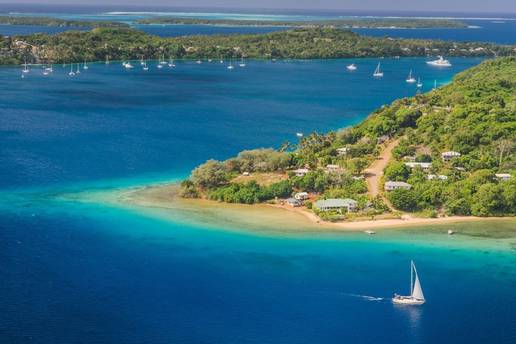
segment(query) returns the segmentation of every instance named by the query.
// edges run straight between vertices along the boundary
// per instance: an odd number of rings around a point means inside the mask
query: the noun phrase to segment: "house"
[[[293,207],[299,207],[303,204],[302,203],[300,200],[293,198],[288,198],[286,201],[288,205],[289,205]]]
[[[391,191],[395,190],[400,189],[410,190],[412,186],[409,184],[404,182],[392,181],[387,181],[384,187],[385,191]]]
[[[297,201],[298,200],[302,201],[308,199],[309,195],[307,192],[299,192],[294,195],[294,197]]]
[[[293,171],[296,176],[301,177],[305,176],[309,171],[310,173],[310,170],[306,168],[301,168],[297,169]]]
[[[440,175],[430,174],[428,176],[427,174],[427,179],[430,180],[438,179],[442,181],[444,181],[448,179],[448,176],[444,175]]]
[[[354,200],[350,199],[327,199],[325,200],[320,200],[315,203],[315,207],[321,211],[338,210],[346,209],[349,212],[357,210],[358,203]]]
[[[460,157],[462,155],[458,152],[454,151],[446,151],[448,152],[443,152],[441,155],[443,160],[445,161],[449,161],[454,158],[456,157]]]
[[[250,176],[250,173],[246,171],[241,174],[244,176]]]
[[[405,165],[410,168],[413,168],[420,167],[425,171],[426,171],[431,168],[432,164],[433,163],[425,162],[405,162]]]
[[[498,173],[500,174],[495,174],[496,178],[502,181],[507,181],[511,178],[511,174],[505,173]]]
[[[347,154],[349,152],[349,148],[347,147],[341,147],[343,148],[339,148],[336,150],[339,156],[343,156]]]
[[[381,144],[389,140],[389,136],[388,135],[385,135],[378,137],[377,142],[379,144]]]
[[[326,167],[326,171],[329,173],[339,173],[343,172],[343,168],[338,165],[330,164],[329,163]]]

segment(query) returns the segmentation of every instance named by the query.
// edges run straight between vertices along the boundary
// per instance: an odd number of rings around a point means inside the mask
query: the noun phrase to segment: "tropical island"
[[[252,26],[275,27],[305,28],[316,27],[351,28],[467,28],[467,24],[459,20],[441,19],[398,18],[362,18],[352,19],[348,18],[344,19],[305,21],[252,20],[218,19],[188,18],[172,17],[156,17],[137,20],[135,23],[149,25],[149,24],[166,25],[212,25],[235,26]]]
[[[516,84],[512,77],[516,72],[516,57],[505,57],[486,61],[457,75],[450,84],[425,94],[398,100],[373,112],[366,120],[355,126],[324,134],[315,133],[301,138],[297,144],[287,142],[278,149],[258,149],[243,151],[236,156],[225,161],[210,160],[193,170],[190,177],[181,183],[180,197],[246,204],[265,203],[305,213],[308,217],[317,218],[327,222],[377,220],[403,218],[443,218],[457,216],[496,217],[516,215],[515,143],[516,135]],[[156,186],[152,192],[159,193],[170,186]]]
[[[94,20],[67,20],[49,17],[36,17],[4,16],[0,16],[0,25],[25,25],[48,26],[64,27],[79,28],[84,28],[113,27],[129,27],[129,25],[121,22],[108,21]]]
[[[355,57],[394,57],[442,55],[450,56],[483,57],[507,56],[515,54],[515,46],[486,43],[438,41],[432,40],[410,39],[378,38],[359,35],[351,31],[332,28],[307,28],[262,34],[239,35],[190,36],[167,38],[153,36],[138,30],[127,28],[96,28],[90,31],[69,31],[54,35],[36,34],[21,36],[0,36],[0,64],[43,63],[65,63],[90,61],[152,59],[166,58],[183,59],[253,58],[258,59],[295,58],[306,59],[321,59]]]

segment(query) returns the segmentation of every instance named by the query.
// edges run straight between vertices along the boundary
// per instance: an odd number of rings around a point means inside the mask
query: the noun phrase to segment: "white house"
[[[496,178],[497,178],[502,181],[507,181],[511,178],[511,174],[505,173],[498,173],[500,174],[495,174]]]
[[[358,203],[354,200],[350,199],[327,199],[325,200],[320,200],[315,203],[315,207],[321,211],[336,210],[340,210],[345,209],[349,212],[357,210]]]
[[[288,205],[295,207],[298,207],[302,205],[302,202],[300,200],[293,198],[288,198],[286,201]]]
[[[443,160],[446,161],[448,161],[456,157],[460,157],[462,155],[458,152],[454,151],[446,151],[448,152],[443,152],[441,155]]]
[[[432,164],[433,163],[427,162],[405,162],[405,165],[410,168],[413,168],[420,167],[425,171],[426,171],[431,168]]]
[[[336,150],[339,156],[343,156],[347,154],[349,152],[349,148],[347,147],[341,147],[343,148],[339,148]]]
[[[404,182],[392,181],[387,181],[385,184],[384,189],[387,191],[391,191],[399,189],[403,189],[410,190],[412,186],[409,184]]]
[[[305,176],[309,171],[310,173],[310,170],[306,168],[301,168],[297,169],[293,171],[296,176],[301,177]]]
[[[304,200],[308,199],[309,195],[307,192],[299,192],[294,195],[294,197],[295,199],[303,201]]]
[[[444,175],[440,175],[430,174],[428,176],[427,174],[427,179],[430,180],[438,179],[442,181],[444,181],[448,179],[448,176]]]

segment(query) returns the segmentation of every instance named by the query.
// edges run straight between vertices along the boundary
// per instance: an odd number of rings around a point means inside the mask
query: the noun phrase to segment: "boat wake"
[[[363,299],[367,301],[383,301],[386,299],[382,297],[377,297],[373,296],[356,294],[344,294],[347,296],[359,298]]]

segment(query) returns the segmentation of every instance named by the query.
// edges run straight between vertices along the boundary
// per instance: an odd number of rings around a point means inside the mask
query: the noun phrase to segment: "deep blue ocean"
[[[53,75],[45,77],[38,65],[23,79],[19,67],[0,67],[0,343],[193,343],[515,343],[514,310],[516,306],[516,264],[514,223],[473,223],[451,226],[463,234],[447,237],[445,227],[379,231],[375,238],[359,233],[280,233],[262,233],[249,228],[230,228],[221,223],[206,227],[174,220],[174,212],[166,219],[134,208],[123,208],[99,202],[82,202],[60,197],[65,193],[133,187],[186,177],[193,166],[209,158],[224,159],[245,148],[276,147],[286,140],[295,141],[297,132],[326,131],[358,123],[376,108],[395,99],[415,95],[416,89],[404,81],[410,68],[424,83],[424,92],[450,81],[454,74],[479,63],[481,59],[452,58],[452,69],[431,69],[422,57],[402,59],[366,59],[298,61],[247,61],[247,66],[229,71],[226,63],[176,61],[177,68],[158,70],[152,61],[149,70],[124,70],[119,62],[92,64],[77,77],[68,77],[69,66],[55,66]],[[393,292],[406,293],[409,287],[409,261],[415,259],[428,303],[418,308],[394,307],[389,299]],[[379,60],[386,77],[374,81],[371,74]],[[354,61],[359,69],[348,73],[345,66]],[[485,234],[499,233],[488,239]]]

